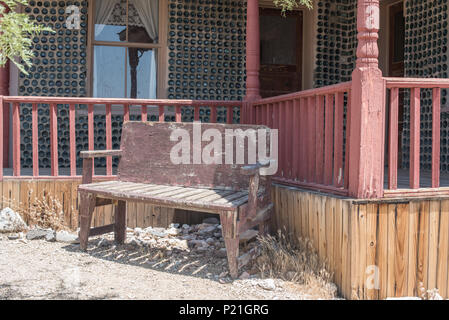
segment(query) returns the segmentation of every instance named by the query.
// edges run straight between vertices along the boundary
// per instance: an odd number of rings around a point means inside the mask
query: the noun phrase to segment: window
[[[150,99],[160,97],[162,91],[158,83],[163,83],[163,59],[166,43],[161,36],[165,29],[159,18],[163,14],[164,0],[93,0],[90,9],[90,42],[91,58],[90,64],[91,82],[91,95],[95,97],[116,98],[146,98]]]

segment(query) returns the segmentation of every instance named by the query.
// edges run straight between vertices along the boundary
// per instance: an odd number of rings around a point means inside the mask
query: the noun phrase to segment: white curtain
[[[153,41],[153,42],[157,42],[158,38],[158,0],[132,0],[131,2],[136,9],[143,24],[148,34]]]
[[[95,24],[99,26],[95,26],[95,35],[97,36],[101,33],[110,17],[113,11],[114,7],[117,3],[120,0],[96,0],[95,3],[96,12],[95,13]]]

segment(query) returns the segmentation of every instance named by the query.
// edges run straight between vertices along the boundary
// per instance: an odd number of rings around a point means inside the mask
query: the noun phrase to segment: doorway
[[[389,25],[388,32],[389,39],[388,70],[388,77],[405,77],[404,60],[405,34],[404,2],[402,1],[389,6],[388,25]],[[400,169],[402,162],[402,146],[404,123],[404,89],[399,90],[398,105],[398,166]]]
[[[260,93],[263,98],[275,96],[302,90],[302,68],[303,16],[302,11],[295,11],[287,13],[286,16],[282,16],[280,10],[268,8],[260,8]]]

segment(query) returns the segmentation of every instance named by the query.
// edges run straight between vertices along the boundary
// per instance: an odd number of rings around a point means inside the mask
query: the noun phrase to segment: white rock
[[[181,226],[177,223],[171,223],[169,226],[169,228],[177,228],[177,229]]]
[[[276,288],[276,286],[273,279],[266,279],[259,282],[258,285],[265,290],[270,291],[274,291]]]
[[[56,241],[60,242],[73,243],[79,243],[79,239],[78,239],[77,235],[69,233],[69,232],[62,230],[64,231],[60,231],[56,232]]]
[[[27,228],[26,224],[18,213],[9,208],[4,208],[0,213],[0,232],[5,232],[3,233],[10,232],[18,232],[23,230]]]
[[[183,224],[182,227],[184,229],[188,229],[191,227],[187,224]]]
[[[165,231],[166,233],[167,234],[173,236],[175,236],[179,234],[180,233],[182,232],[178,229],[173,227],[171,228],[170,228]]]

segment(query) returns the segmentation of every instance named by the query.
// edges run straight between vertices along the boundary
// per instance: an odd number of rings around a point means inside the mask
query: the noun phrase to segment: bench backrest
[[[169,185],[215,187],[230,188],[234,190],[248,189],[248,177],[241,174],[240,168],[248,163],[247,154],[248,143],[246,138],[244,147],[245,153],[245,164],[225,164],[225,156],[222,157],[222,164],[193,164],[193,127],[198,132],[198,124],[188,123],[177,123],[137,122],[130,121],[123,123],[121,143],[122,155],[118,168],[118,180],[125,181]],[[183,141],[190,141],[189,164],[176,164],[172,162],[170,156],[174,145],[180,146],[181,139],[172,142],[170,137],[175,129],[184,129],[190,138]],[[225,151],[225,130],[230,129],[234,130],[240,128],[241,130],[254,129],[257,133],[258,129],[270,130],[266,126],[250,125],[204,124],[200,126],[201,136],[206,129],[217,129],[221,134],[223,155]],[[236,148],[236,140],[234,137],[232,148],[235,160]],[[267,134],[266,140],[268,153],[269,151],[269,134]],[[201,141],[202,149],[211,142]]]

